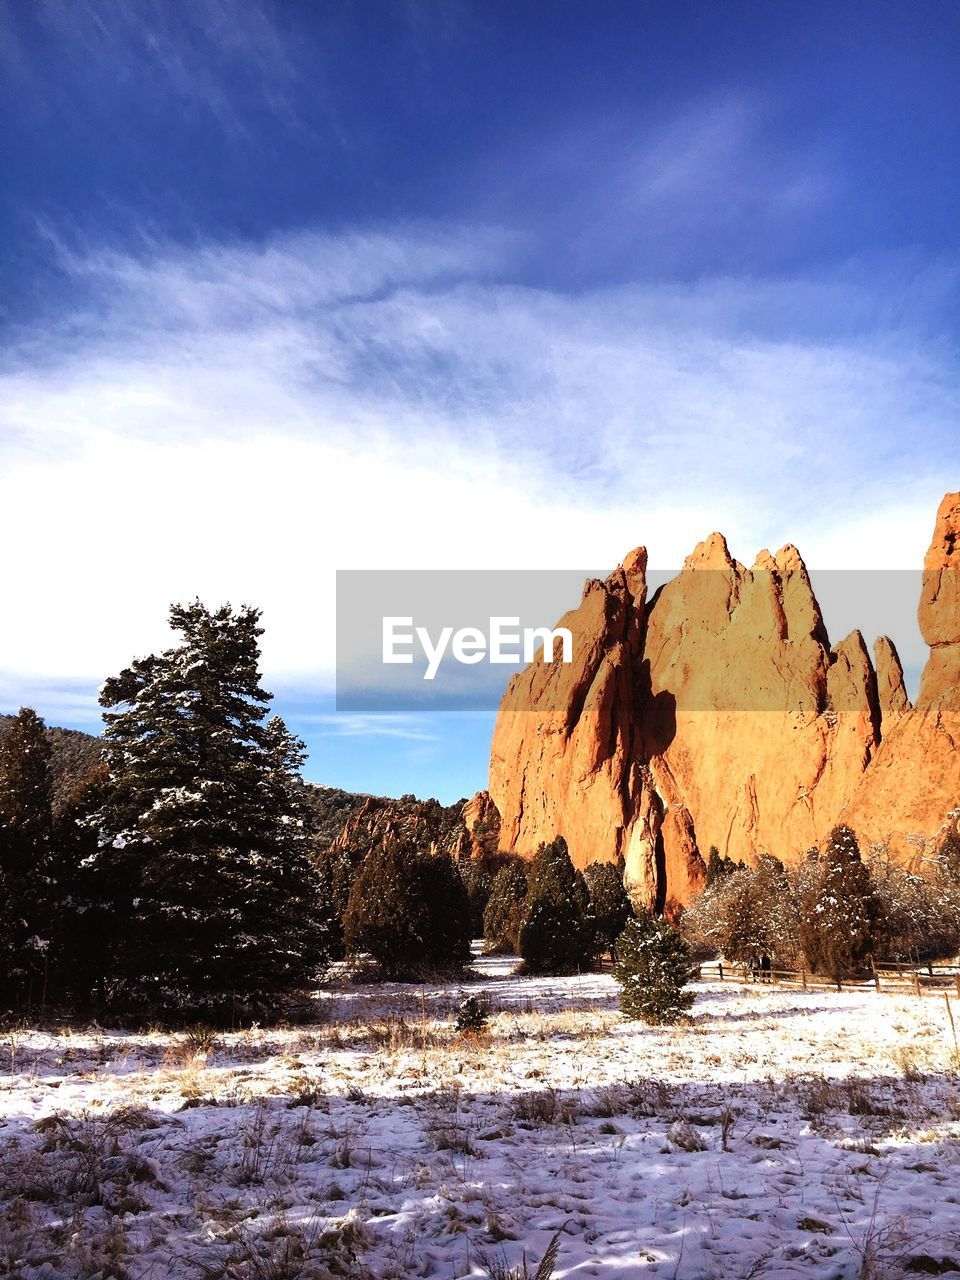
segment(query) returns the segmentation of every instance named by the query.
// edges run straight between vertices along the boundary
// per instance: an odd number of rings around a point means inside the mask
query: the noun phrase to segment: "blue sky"
[[[164,610],[174,597],[251,600],[265,607],[267,673],[283,711],[311,745],[311,777],[363,790],[459,796],[484,785],[490,716],[335,716],[330,702],[334,568],[610,566],[641,541],[659,566],[675,565],[711,529],[722,528],[741,560],[791,539],[815,567],[914,568],[920,563],[940,495],[960,485],[958,302],[960,8],[944,3],[373,4],[200,0],[191,6],[99,0],[0,2],[0,339],[0,529],[6,614],[0,668],[0,707],[32,701],[51,722],[93,726],[97,683],[133,655],[165,643]]]

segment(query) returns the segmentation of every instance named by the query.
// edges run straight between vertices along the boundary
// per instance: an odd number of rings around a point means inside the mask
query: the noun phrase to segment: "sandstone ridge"
[[[831,645],[806,566],[795,546],[761,551],[750,569],[732,558],[724,537],[716,532],[695,548],[678,575],[648,598],[646,550],[638,548],[605,580],[587,581],[580,605],[560,620],[574,635],[574,663],[536,661],[512,678],[502,700],[492,740],[489,793],[500,816],[500,846],[529,856],[542,841],[562,832],[579,867],[597,860],[624,860],[628,885],[638,898],[662,908],[687,901],[700,887],[708,850],[748,860],[767,850],[790,862],[821,842],[839,820],[851,823],[865,842],[886,840],[905,861],[936,836],[960,801],[960,624],[960,494],[948,494],[941,505],[922,580],[918,621],[930,652],[915,708],[908,700],[900,658],[891,639],[881,635],[870,650],[859,630]]]

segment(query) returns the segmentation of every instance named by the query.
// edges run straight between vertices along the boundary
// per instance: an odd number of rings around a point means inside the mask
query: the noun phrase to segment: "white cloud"
[[[884,288],[838,276],[820,281],[706,280],[695,286],[635,286],[572,297],[508,284],[514,243],[493,231],[408,229],[339,238],[303,234],[259,248],[214,245],[193,253],[144,245],[136,256],[101,251],[63,255],[79,299],[69,313],[10,352],[0,379],[0,538],[4,547],[4,667],[26,679],[100,676],[167,640],[164,609],[173,598],[242,599],[264,606],[269,673],[327,684],[332,664],[333,570],[338,567],[603,567],[645,541],[657,566],[675,565],[711,528],[722,527],[741,559],[790,539],[817,565],[912,567],[920,562],[940,494],[958,482],[957,385],[946,353],[924,331],[922,297],[908,325],[878,322],[869,299]]]

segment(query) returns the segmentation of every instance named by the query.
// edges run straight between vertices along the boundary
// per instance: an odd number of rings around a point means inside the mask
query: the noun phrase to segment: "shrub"
[[[596,927],[590,912],[589,894],[583,875],[573,867],[565,840],[559,835],[551,842],[540,846],[532,865],[526,902],[519,937],[519,950],[530,972],[561,974],[590,968],[596,960]]]
[[[930,880],[912,872],[894,859],[885,843],[872,846],[868,865],[872,888],[879,906],[874,934],[875,955],[885,959],[921,962],[955,954],[960,940],[959,920],[947,885],[939,875]]]
[[[388,838],[380,849],[369,852],[354,881],[344,921],[344,942],[348,955],[369,954],[388,978],[407,976],[425,969],[457,970],[463,966],[470,957],[470,926],[468,898],[455,864],[445,855],[433,856],[402,848],[396,839]]]
[[[468,995],[458,1006],[456,1022],[456,1029],[459,1034],[479,1034],[486,1030],[489,1019],[487,1007],[483,1001],[474,995]]]
[[[528,888],[528,865],[516,857],[512,857],[495,876],[483,916],[483,935],[488,949],[492,951],[506,951],[519,954],[519,934],[523,920]]]
[[[631,903],[624,887],[622,866],[608,863],[594,863],[585,870],[584,877],[590,897],[591,913],[595,922],[598,943],[610,950],[611,960],[616,961],[616,940],[633,914]]]
[[[796,947],[792,916],[790,881],[782,864],[770,855],[762,855],[754,867],[738,866],[717,876],[683,917],[683,933],[693,943],[721,952],[730,961],[748,961],[767,954],[785,961],[792,960]]]
[[[457,865],[467,895],[470,911],[470,928],[472,937],[480,937],[484,935],[484,915],[491,894],[492,878],[481,857],[468,856],[460,860]]]
[[[692,1005],[695,994],[684,989],[697,975],[697,965],[693,963],[687,943],[675,927],[663,920],[649,915],[642,915],[629,921],[617,942],[618,959],[614,967],[614,975],[621,988],[620,1009],[626,1016],[657,1025],[677,1022]]]

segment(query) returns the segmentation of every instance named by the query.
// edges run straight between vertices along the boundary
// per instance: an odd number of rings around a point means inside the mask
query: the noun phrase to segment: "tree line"
[[[864,856],[855,833],[845,825],[835,827],[822,850],[814,849],[790,869],[774,856],[763,854],[753,866],[735,863],[712,848],[708,860],[705,890],[683,916],[682,928],[694,947],[702,952],[719,953],[732,962],[749,963],[764,955],[780,968],[806,967],[812,972],[834,977],[855,973],[873,961],[903,961],[917,964],[955,954],[960,946],[960,835],[951,823],[941,838],[927,853],[926,874],[921,875],[893,857],[887,842],[872,845]]]
[[[444,843],[425,843],[416,821],[389,825],[354,848],[332,840],[301,776],[305,747],[269,709],[271,697],[261,685],[258,610],[209,609],[197,601],[171,608],[170,623],[179,640],[165,651],[137,660],[103,685],[103,758],[67,789],[53,767],[49,737],[34,710],[22,709],[0,741],[0,1016],[18,1017],[44,1007],[85,1015],[106,1011],[142,1021],[207,1017],[235,1021],[276,1016],[319,985],[333,961],[346,959],[380,977],[411,978],[461,969],[471,957],[471,939],[518,956],[533,975],[589,971],[606,951],[630,990],[653,989],[668,974],[661,1011],[679,1013],[691,949],[742,961],[763,955],[832,975],[880,958],[920,959],[954,952],[960,942],[960,837],[951,832],[934,854],[932,874],[911,874],[878,847],[864,860],[852,830],[837,827],[827,844],[790,870],[770,855],[748,868],[710,852],[706,890],[675,928],[634,909],[624,889],[622,867],[607,862],[576,870],[562,834],[543,844],[529,861],[497,850],[495,832],[480,830],[466,856],[454,856],[443,810]]]

